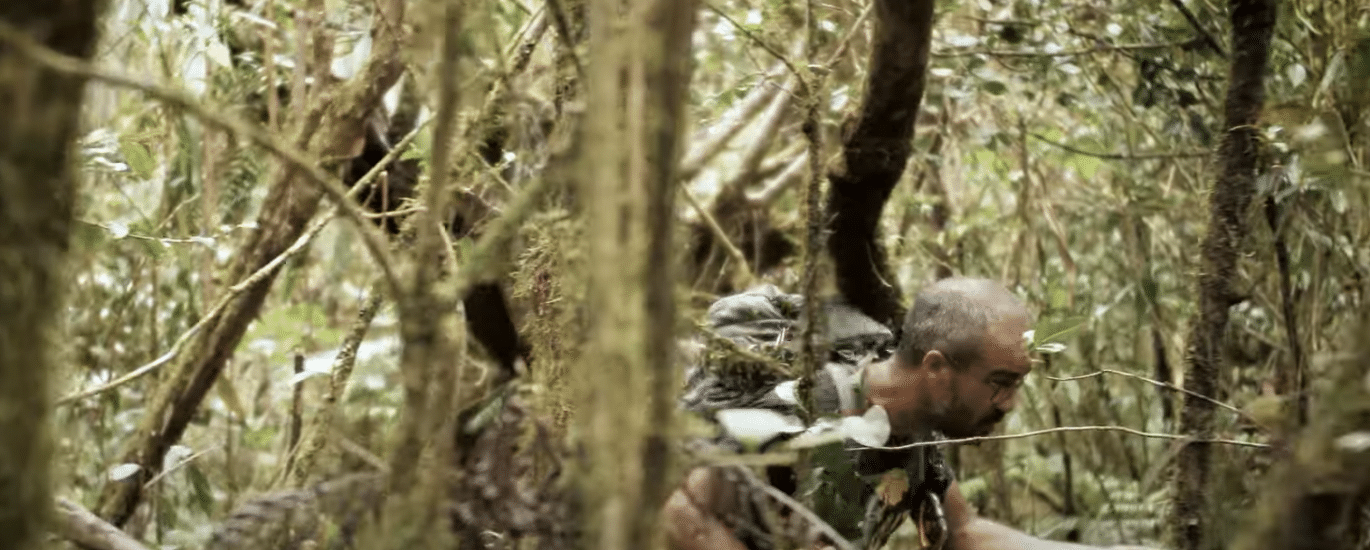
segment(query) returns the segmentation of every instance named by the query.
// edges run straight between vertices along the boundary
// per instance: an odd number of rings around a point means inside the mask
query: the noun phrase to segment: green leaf
[[[155,167],[155,162],[147,148],[136,142],[124,140],[120,144],[120,150],[122,155],[127,163],[136,175],[143,178],[150,177]]]
[[[1034,330],[1032,347],[1036,348],[1049,343],[1058,342],[1080,329],[1086,321],[1086,317],[1080,316],[1071,316],[1066,318],[1042,321]]]
[[[237,389],[231,378],[227,377],[220,377],[215,384],[216,394],[222,401],[232,414],[236,415],[238,420],[244,420],[248,418],[248,414]]]
[[[1001,95],[1007,92],[1007,87],[1003,82],[995,81],[989,81],[982,84],[981,88],[992,95]]]
[[[212,515],[214,502],[212,490],[206,476],[197,466],[192,464],[187,466],[187,476],[189,479],[194,493],[193,498],[196,504],[203,513],[207,515]]]

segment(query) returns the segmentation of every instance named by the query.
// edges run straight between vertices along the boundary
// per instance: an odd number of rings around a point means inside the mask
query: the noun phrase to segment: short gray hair
[[[913,305],[906,314],[897,350],[897,357],[907,366],[913,367],[919,365],[927,353],[934,350],[942,352],[956,368],[960,369],[981,359],[985,335],[991,320],[1010,315],[1027,315],[1027,309],[1020,299],[998,283],[987,279],[955,277],[940,280],[925,287],[917,295]]]

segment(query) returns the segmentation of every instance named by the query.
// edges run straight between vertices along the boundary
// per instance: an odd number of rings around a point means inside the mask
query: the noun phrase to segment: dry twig
[[[1271,448],[1268,444],[1244,441],[1223,439],[1197,439],[1192,436],[1177,434],[1146,432],[1121,426],[1065,426],[1021,433],[919,442],[905,445],[888,447],[872,447],[877,449],[897,450],[944,445],[954,445],[1026,438],[1065,432],[1120,432],[1147,438],[1223,444],[1262,449]]]

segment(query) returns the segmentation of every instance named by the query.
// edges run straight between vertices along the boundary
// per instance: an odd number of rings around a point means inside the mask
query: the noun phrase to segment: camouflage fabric
[[[709,309],[704,330],[711,333],[695,343],[697,356],[688,366],[681,406],[710,420],[718,410],[734,408],[762,408],[798,417],[798,405],[776,387],[795,379],[785,368],[797,358],[803,301],[801,296],[783,293],[771,285],[717,300]],[[853,441],[814,449],[812,475],[817,476],[801,486],[811,488],[812,511],[846,539],[864,548],[879,548],[907,514],[919,507],[929,493],[942,497],[953,478],[936,446],[894,451],[865,448]],[[864,365],[891,357],[896,344],[892,331],[847,305],[824,303],[821,318],[827,322],[818,332],[820,348],[827,350],[826,363],[815,377],[813,393],[819,416],[838,416],[845,405],[864,408],[858,385]],[[750,486],[760,479],[738,466],[724,476],[740,487],[738,508],[745,511],[723,519],[750,549],[777,548],[777,530],[794,528],[775,525],[774,515],[763,508],[766,490]],[[875,495],[875,487],[882,475],[897,468],[906,471],[910,489],[902,500],[890,506]],[[714,446],[741,452],[743,446],[725,436],[711,442]],[[892,437],[889,446],[913,442]]]

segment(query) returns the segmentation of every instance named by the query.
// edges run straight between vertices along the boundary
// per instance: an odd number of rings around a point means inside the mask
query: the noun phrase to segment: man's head
[[[1030,314],[1021,301],[1001,285],[985,279],[948,278],[929,285],[918,294],[904,321],[903,331],[895,357],[868,380],[872,401],[887,409],[896,432],[908,433],[922,429],[935,429],[953,438],[986,435],[1015,406],[1017,386],[1031,368],[1022,335],[1030,328]]]

